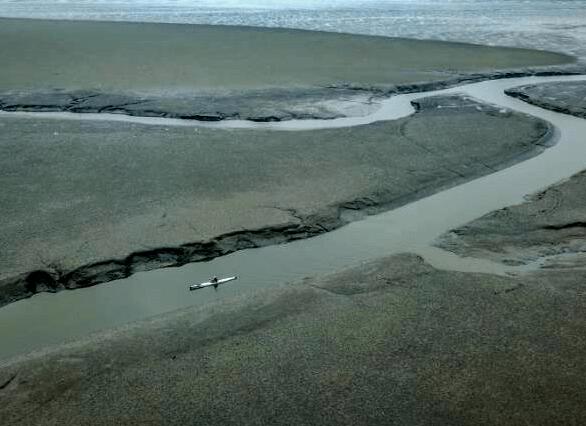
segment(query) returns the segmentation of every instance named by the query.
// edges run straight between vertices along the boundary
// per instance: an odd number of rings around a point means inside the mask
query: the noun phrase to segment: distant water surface
[[[472,42],[486,44],[538,48],[573,54],[586,61],[586,0],[372,0],[368,1],[326,0],[133,0],[0,0],[0,16],[63,19],[213,24],[283,27],[390,36]]]

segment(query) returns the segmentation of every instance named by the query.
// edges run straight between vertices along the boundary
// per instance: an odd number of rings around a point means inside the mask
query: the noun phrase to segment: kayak
[[[190,291],[206,288],[211,286],[215,286],[216,287],[221,284],[236,280],[239,277],[235,276],[224,278],[218,280],[214,282],[210,281],[198,284],[191,285],[189,288]]]

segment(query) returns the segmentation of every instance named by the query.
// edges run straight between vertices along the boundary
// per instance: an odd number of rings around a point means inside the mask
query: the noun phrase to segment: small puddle
[[[258,123],[231,121],[215,123],[195,123],[191,121],[95,114],[41,113],[3,113],[33,118],[46,117],[81,119],[113,119],[148,124],[183,125],[225,128],[242,125],[252,129],[298,130],[350,126],[402,117],[412,113],[410,101],[418,98],[449,93],[462,93],[486,102],[539,117],[553,123],[558,130],[559,143],[536,157],[495,173],[438,193],[396,209],[357,221],[335,231],[313,238],[280,245],[242,251],[204,263],[197,263],[136,274],[126,279],[74,291],[65,291],[58,294],[40,294],[30,299],[17,302],[0,309],[0,360],[33,350],[75,339],[91,333],[189,306],[202,306],[215,301],[233,300],[259,290],[311,276],[329,273],[394,253],[411,252],[419,254],[436,268],[503,275],[512,272],[510,267],[481,259],[463,258],[430,246],[433,240],[445,232],[499,208],[522,202],[524,197],[586,168],[586,120],[547,111],[506,96],[503,92],[506,88],[527,84],[555,81],[586,81],[586,76],[559,77],[533,77],[482,82],[439,91],[396,96],[382,102],[379,110],[368,116],[322,121],[291,121],[280,123]],[[189,284],[205,281],[212,275],[239,275],[239,280],[216,291],[210,289],[188,292]]]

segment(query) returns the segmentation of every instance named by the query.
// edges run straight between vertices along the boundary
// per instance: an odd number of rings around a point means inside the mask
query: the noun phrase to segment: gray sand
[[[506,94],[523,100],[534,105],[547,109],[584,118],[586,118],[586,82],[561,82],[559,83],[551,83],[523,86],[507,90]]]
[[[184,310],[83,341],[55,352],[0,366],[0,418],[9,425],[204,424],[284,424],[477,425],[529,424],[534,425],[580,425],[586,415],[586,363],[582,362],[586,346],[586,323],[578,313],[584,312],[583,271],[539,273],[522,279],[437,271],[414,256],[405,255],[389,258],[323,278],[311,279],[242,300],[197,310]]]
[[[586,260],[586,179],[586,171],[574,176],[570,179],[534,195],[525,203],[492,212],[474,221],[443,236],[438,245],[461,255],[480,257],[486,257],[513,265],[535,263],[534,267],[545,266],[551,268],[584,266]]]
[[[112,93],[133,91],[178,94],[216,89],[250,89],[268,87],[311,87],[342,83],[366,85],[395,84],[446,79],[458,74],[499,69],[571,63],[572,58],[562,54],[522,49],[493,47],[434,41],[425,41],[278,29],[187,25],[25,20],[0,19],[0,57],[5,58],[0,69],[0,90],[13,89],[97,89]]]
[[[298,132],[223,130],[152,126],[122,123],[4,118],[0,121],[0,216],[4,217],[0,229],[0,275],[3,280],[2,304],[46,289],[85,286],[126,276],[136,271],[213,257],[240,249],[311,236],[343,225],[342,210],[379,211],[474,178],[540,152],[548,138],[549,125],[537,119],[454,97],[421,100],[419,112],[408,118],[349,128]],[[23,274],[36,270],[47,272],[27,277]],[[190,245],[186,243],[206,241],[210,243]],[[67,274],[84,265],[89,267]]]

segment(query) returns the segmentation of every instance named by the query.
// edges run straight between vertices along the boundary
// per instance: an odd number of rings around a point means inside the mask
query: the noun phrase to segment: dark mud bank
[[[582,118],[586,118],[586,82],[559,82],[555,83],[546,83],[534,85],[528,85],[505,90],[506,94],[542,108]]]
[[[343,117],[343,113],[324,103],[344,100],[357,103],[371,104],[373,97],[438,90],[481,81],[532,76],[554,76],[575,75],[585,73],[586,69],[575,65],[566,66],[467,74],[444,80],[409,84],[382,86],[365,86],[348,83],[339,83],[320,88],[290,89],[268,89],[208,94],[152,96],[150,95],[105,93],[98,90],[82,90],[76,91],[58,90],[35,92],[28,90],[13,90],[0,92],[0,110],[10,112],[20,111],[31,112],[110,113],[144,117],[174,118],[210,122],[226,120],[247,120],[255,122],[276,122],[297,119],[333,119]]]
[[[584,74],[586,69],[583,65],[576,64],[561,66],[554,66],[509,70],[464,74],[458,75],[452,78],[436,81],[422,82],[410,84],[391,85],[363,86],[348,84],[342,84],[327,86],[338,89],[342,88],[356,90],[371,91],[381,95],[405,94],[432,91],[446,89],[462,85],[476,83],[484,81],[528,77],[549,77],[579,75]]]
[[[535,194],[528,198],[524,203],[507,207],[494,211],[442,236],[437,245],[460,255],[487,258],[508,265],[527,265],[555,269],[567,269],[584,266],[586,247],[586,217],[584,213],[586,196],[586,171],[582,171],[568,179]]]
[[[168,267],[176,267],[195,262],[203,262],[241,250],[279,244],[312,237],[338,228],[349,222],[343,211],[360,212],[361,215],[377,213],[385,209],[380,201],[365,197],[341,205],[331,214],[300,216],[293,210],[289,211],[299,222],[253,230],[246,230],[228,233],[208,241],[184,244],[174,247],[163,247],[134,252],[121,259],[113,259],[89,264],[66,272],[56,265],[43,270],[36,270],[0,282],[0,307],[41,292],[55,293],[64,290],[74,290],[128,277],[134,273]],[[396,201],[393,206],[406,203],[411,200],[406,199]],[[423,192],[414,197],[423,196]]]
[[[180,266],[193,262],[208,261],[220,256],[226,255],[242,249],[255,248],[273,244],[278,244],[314,236],[334,229],[344,224],[340,218],[303,218],[299,224],[295,223],[255,230],[246,230],[225,234],[209,241],[185,244],[174,247],[164,247],[135,252],[122,259],[114,259],[86,265],[70,271],[65,271],[58,268],[32,271],[0,283],[0,306],[28,297],[40,292],[56,292],[87,287],[127,277],[138,272],[173,266]]]
[[[188,97],[183,95],[171,96],[153,96],[133,94],[114,94],[97,91],[71,91],[57,90],[42,92],[12,91],[0,93],[0,108],[4,111],[94,113],[124,114],[130,116],[172,118],[210,122],[230,119],[237,120],[247,120],[257,122],[270,122],[297,119],[334,119],[343,115],[318,104],[341,98],[356,97],[358,92],[346,89],[325,89],[303,90],[275,89],[273,90],[248,91],[243,93],[195,95]],[[362,94],[355,102],[369,102]]]

